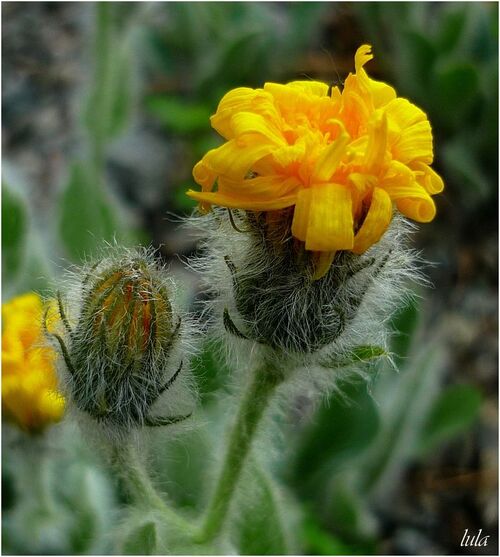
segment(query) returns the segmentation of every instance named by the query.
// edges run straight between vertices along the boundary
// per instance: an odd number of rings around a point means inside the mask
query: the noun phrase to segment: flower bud
[[[151,407],[178,377],[183,365],[179,348],[186,334],[186,326],[174,310],[171,300],[172,283],[164,277],[164,270],[155,263],[149,253],[140,251],[127,252],[123,256],[106,258],[92,267],[80,284],[74,325],[63,300],[59,296],[59,309],[65,328],[64,334],[56,337],[65,362],[67,381],[70,397],[76,407],[98,421],[126,427],[145,425],[164,425],[178,421],[186,416],[155,418],[150,415]]]
[[[212,213],[198,218],[197,224],[202,227],[208,252],[199,259],[198,266],[213,294],[213,305],[229,338],[249,340],[270,350],[281,360],[285,357],[301,358],[309,363],[325,359],[325,351],[333,350],[339,354],[361,344],[373,343],[385,345],[385,331],[381,324],[404,292],[403,279],[408,276],[416,278],[413,262],[414,254],[407,246],[408,222],[396,216],[382,239],[363,254],[341,251],[336,253],[326,273],[320,278],[316,278],[317,255],[304,249],[304,245],[290,235],[290,211],[267,213],[237,212],[236,230],[222,210],[215,209]]]

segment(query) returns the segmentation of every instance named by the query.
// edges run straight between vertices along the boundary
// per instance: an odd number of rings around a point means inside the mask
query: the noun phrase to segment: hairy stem
[[[130,443],[125,442],[120,445],[115,444],[112,449],[112,463],[122,479],[127,490],[130,496],[137,505],[149,510],[156,510],[160,512],[170,524],[190,534],[194,527],[169,507],[160,496],[153,485],[149,476],[138,456],[135,447]]]
[[[197,543],[211,542],[220,532],[224,524],[239,479],[259,423],[262,418],[276,386],[283,381],[283,375],[273,366],[269,364],[264,364],[257,369],[247,390],[244,394],[240,404],[239,411],[230,436],[225,457],[215,490],[206,512],[202,526],[196,537]]]

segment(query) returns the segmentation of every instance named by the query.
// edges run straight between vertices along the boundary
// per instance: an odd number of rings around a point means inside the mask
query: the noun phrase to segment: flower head
[[[43,333],[42,328],[43,306],[41,298],[35,292],[19,296],[2,305],[3,328],[2,337],[2,405],[4,417],[24,430],[33,433],[41,432],[49,425],[60,420],[64,412],[64,399],[57,389],[57,380],[55,370],[55,361],[56,355],[53,349],[43,345]]]
[[[398,97],[391,86],[371,79],[363,68],[372,57],[370,45],[362,45],[355,54],[356,73],[348,75],[342,90],[317,81],[297,81],[284,85],[267,82],[262,89],[236,88],[224,96],[211,120],[212,125],[227,141],[219,147],[208,152],[193,170],[195,181],[203,187],[201,192],[189,191],[188,195],[197,200],[206,208],[212,204],[251,211],[276,211],[293,207],[291,234],[310,251],[319,253],[319,276],[327,272],[336,251],[343,250],[361,254],[378,241],[391,223],[394,204],[403,215],[420,223],[434,219],[436,208],[431,196],[443,190],[443,181],[430,166],[433,160],[433,147],[431,127],[425,113],[406,99]]]
[[[106,257],[86,269],[79,269],[71,296],[58,296],[58,307],[61,324],[60,330],[52,335],[65,363],[63,367],[68,397],[78,409],[86,415],[109,426],[119,426],[124,433],[133,426],[152,425],[164,425],[178,421],[187,416],[155,417],[151,415],[152,406],[177,378],[183,366],[178,347],[185,341],[187,324],[180,319],[171,302],[173,284],[164,274],[164,270],[147,250],[110,249]]]

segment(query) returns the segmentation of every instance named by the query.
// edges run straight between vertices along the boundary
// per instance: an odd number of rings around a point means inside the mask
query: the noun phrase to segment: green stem
[[[205,515],[201,529],[196,537],[196,542],[201,543],[212,541],[221,531],[232,499],[258,425],[263,416],[275,387],[283,381],[283,376],[276,368],[269,364],[264,364],[256,370],[248,389],[242,398],[237,418],[232,430],[226,452],[224,463],[214,492]]]
[[[170,508],[160,496],[153,485],[149,476],[141,463],[134,446],[130,443],[125,442],[121,445],[114,445],[112,449],[112,463],[122,478],[129,494],[136,503],[148,510],[158,510],[165,518],[171,524],[188,533],[193,531],[192,525]]]

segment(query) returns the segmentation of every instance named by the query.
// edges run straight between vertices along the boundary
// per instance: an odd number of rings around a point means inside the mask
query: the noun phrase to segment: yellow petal
[[[252,198],[231,196],[215,192],[197,192],[190,189],[187,193],[188,196],[199,201],[218,205],[229,208],[236,208],[257,211],[267,211],[281,209],[291,206],[295,204],[297,195],[293,194],[278,198],[260,200]]]
[[[274,99],[275,104],[286,121],[290,124],[294,122],[297,117],[299,118],[309,111],[316,112],[316,107],[318,102],[323,97],[318,97],[318,91],[321,88],[315,85],[308,89],[304,86],[293,86],[267,82],[264,86],[264,90],[270,94]],[[322,87],[328,88],[327,84],[321,84]]]
[[[388,119],[390,126],[393,126],[400,132],[419,122],[427,120],[425,112],[404,98],[398,98],[391,100],[384,109]]]
[[[375,109],[379,108],[384,107],[397,96],[394,88],[383,82],[382,82],[368,78],[368,85],[370,93],[372,98],[373,104]]]
[[[316,252],[315,271],[314,270],[313,280],[318,280],[325,276],[330,268],[336,253],[336,250],[331,252]]]
[[[272,96],[261,89],[253,89],[245,87],[240,87],[230,91],[221,99],[216,114],[211,117],[211,125],[217,132],[227,139],[231,139],[233,136],[231,125],[231,118],[237,111],[254,112],[263,116],[271,121],[277,121],[279,118]]]
[[[381,179],[381,183],[386,191],[391,187],[410,186],[415,183],[415,179],[414,172],[407,166],[399,161],[393,160],[390,163],[385,174]]]
[[[345,82],[345,87],[342,96],[341,116],[347,131],[352,137],[356,137],[358,134],[360,129],[365,125],[369,118],[372,108],[370,102],[359,93],[355,89],[357,88],[349,86],[351,82],[356,79],[355,76],[350,75]]]
[[[288,83],[288,86],[298,89],[306,93],[321,97],[327,96],[329,88],[327,84],[317,81],[295,81]]]
[[[312,194],[311,196],[312,190],[309,188],[300,190],[297,194],[297,196],[291,230],[294,237],[304,242],[306,241],[309,218],[309,211]]]
[[[272,157],[276,164],[283,169],[296,162],[301,160],[305,156],[306,150],[306,144],[302,141],[298,141],[293,145],[288,145],[275,148],[272,153]]]
[[[225,195],[236,197],[238,196],[263,200],[269,200],[285,196],[294,192],[297,188],[301,186],[301,182],[294,176],[286,177],[279,175],[274,175],[270,176],[259,176],[255,178],[240,180],[232,180],[225,177],[220,177],[218,181],[218,192]]]
[[[349,143],[350,138],[341,122],[337,122],[341,125],[341,131],[339,135],[323,152],[317,161],[315,167],[313,174],[315,180],[320,181],[326,181],[330,179],[337,168],[342,158],[346,151],[347,144]]]
[[[442,179],[432,168],[425,164],[421,162],[417,161],[411,165],[412,169],[422,173],[416,177],[417,182],[431,195],[437,194],[443,191],[444,187],[444,183]]]
[[[309,211],[309,219],[306,240],[306,249],[314,251],[333,251],[353,248],[353,223],[351,193],[348,188],[339,184],[324,184],[311,186],[311,199]]]
[[[203,191],[210,191],[213,187],[214,184],[217,177],[216,173],[211,170],[205,163],[203,159],[194,166],[193,171],[193,176],[195,180],[198,184],[202,186]]]
[[[385,191],[376,187],[373,191],[370,207],[362,225],[356,234],[354,241],[353,252],[357,254],[364,253],[369,247],[378,242],[381,237],[388,227],[392,217],[392,204],[391,199]]]
[[[392,145],[392,153],[394,158],[405,164],[411,163],[413,161],[419,161],[428,164],[432,163],[433,157],[433,146],[431,126],[429,122],[425,120],[416,123],[403,131],[399,139]]]
[[[381,170],[386,155],[387,143],[387,116],[383,113],[375,115],[369,131],[369,138],[365,158],[365,167],[367,173],[377,175]]]
[[[396,92],[392,87],[385,83],[370,79],[363,67],[367,62],[373,59],[373,55],[371,51],[372,46],[364,44],[358,48],[355,55],[355,64],[356,74],[355,79],[346,84],[349,89],[352,86],[356,87],[359,85],[360,89],[371,96],[374,108],[378,108],[387,104],[396,97]]]
[[[355,69],[357,74],[367,62],[373,59],[373,55],[371,52],[372,46],[367,44],[362,44],[357,50],[355,54]]]
[[[234,137],[239,138],[247,134],[256,134],[262,137],[261,139],[267,140],[278,145],[282,145],[287,144],[277,128],[274,126],[261,115],[248,112],[236,112],[231,119],[231,125]]]
[[[356,192],[363,196],[367,193],[368,189],[372,189],[378,182],[377,178],[373,175],[361,173],[351,173],[348,177],[349,182],[354,186]]]
[[[406,216],[418,222],[428,222],[432,221],[436,213],[436,208],[434,202],[430,196],[425,197],[427,198],[419,197],[407,197],[396,201],[396,204],[399,210]]]
[[[252,165],[261,158],[272,152],[273,148],[272,144],[265,142],[258,142],[252,143],[246,146],[239,146],[234,139],[219,147],[208,152],[202,160],[209,170],[217,175],[225,175],[234,179],[243,179],[251,169]]]
[[[400,163],[393,161],[391,170],[387,177],[380,182],[380,186],[388,193],[392,200],[395,200],[398,208],[404,215],[419,222],[429,222],[434,218],[436,210],[435,205],[432,199],[425,189],[414,180],[412,172]],[[402,169],[407,169],[404,173]],[[400,171],[399,175],[396,170]]]

